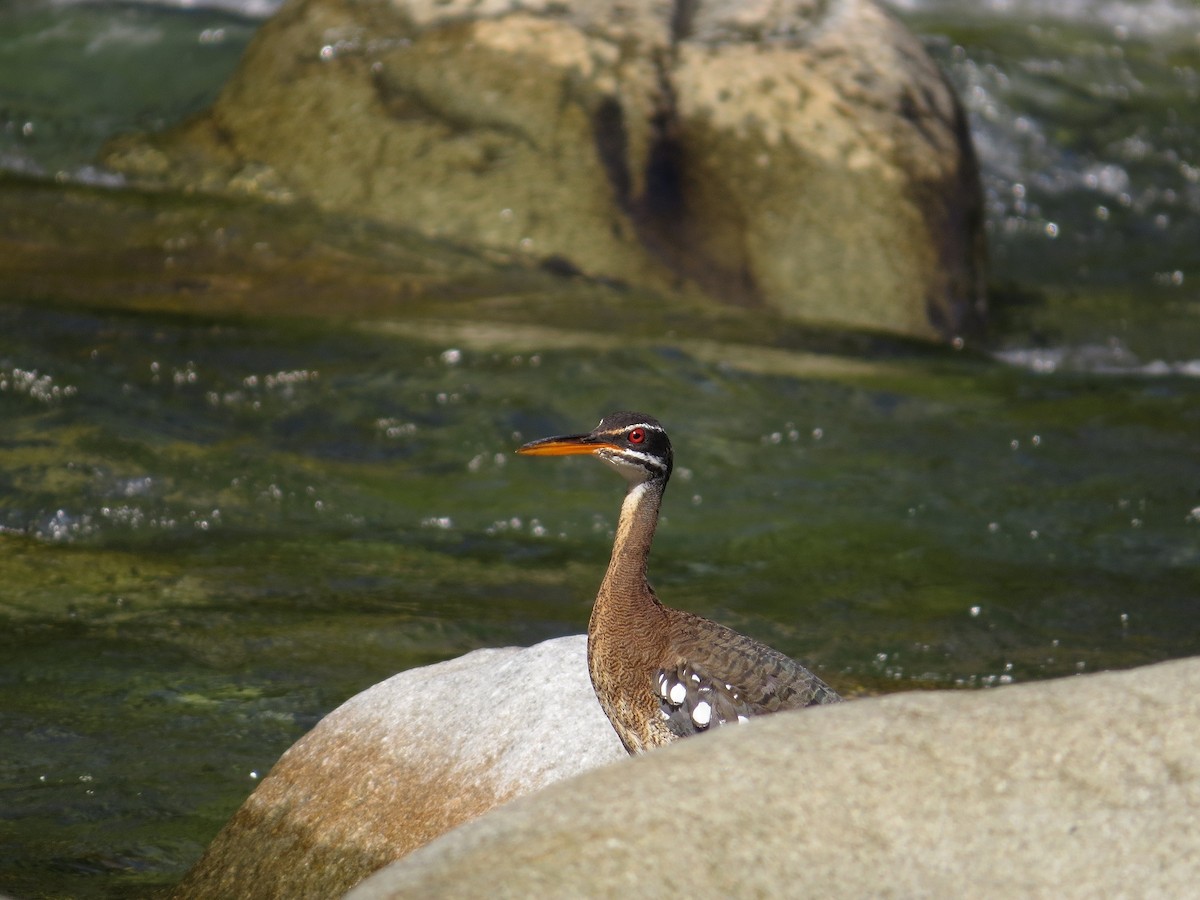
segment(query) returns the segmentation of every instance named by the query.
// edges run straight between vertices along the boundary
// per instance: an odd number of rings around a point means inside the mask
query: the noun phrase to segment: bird
[[[841,697],[821,679],[787,655],[709,619],[663,605],[647,580],[647,564],[665,490],[673,468],[673,450],[665,429],[657,419],[641,413],[624,411],[606,415],[591,432],[542,438],[520,446],[516,453],[532,456],[593,455],[624,476],[629,485],[621,509],[610,560],[598,592],[588,625],[587,656],[590,678],[600,704],[628,753],[633,755],[757,715],[841,701]]]

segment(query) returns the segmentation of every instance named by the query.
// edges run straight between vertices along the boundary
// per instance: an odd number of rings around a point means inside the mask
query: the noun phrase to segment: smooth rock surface
[[[220,833],[174,894],[188,898],[335,898],[369,874],[442,833],[516,796],[627,755],[596,701],[587,673],[584,635],[550,640],[534,647],[479,650],[453,660],[401,673],[360,693],[329,714],[284,755]]]
[[[950,87],[916,38],[870,0],[701,0],[694,2],[568,0],[290,0],[259,33],[213,109],[165,135],[117,140],[106,150],[105,165],[138,177],[202,189],[311,200],[326,209],[372,217],[496,254],[653,289],[665,296],[769,309],[797,320],[943,339],[976,329],[984,316],[984,255],[979,178],[963,114]]]
[[[348,895],[353,900],[411,897],[483,898],[665,896],[712,897],[1195,897],[1200,874],[1200,658],[1137,669],[978,692],[912,693],[781,714],[708,735],[550,787],[456,830],[369,879]]]

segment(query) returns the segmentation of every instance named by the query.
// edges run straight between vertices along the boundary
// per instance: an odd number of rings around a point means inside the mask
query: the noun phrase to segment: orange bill
[[[608,441],[596,438],[586,434],[544,438],[530,442],[517,449],[517,454],[554,456],[590,454],[599,449],[606,448],[616,449],[615,445]]]

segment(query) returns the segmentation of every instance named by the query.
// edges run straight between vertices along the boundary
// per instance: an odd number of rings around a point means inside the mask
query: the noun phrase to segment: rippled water
[[[62,274],[50,295],[0,287],[0,892],[21,896],[140,896],[175,880],[286,747],[341,700],[396,671],[487,645],[526,643],[582,629],[609,550],[622,484],[591,461],[518,459],[510,451],[528,438],[588,427],[611,408],[641,408],[667,423],[678,457],[650,573],[666,601],[717,618],[814,663],[833,684],[851,690],[977,687],[1151,662],[1200,652],[1196,597],[1200,551],[1200,360],[1196,6],[1161,2],[1088,5],[922,3],[900,7],[965,94],[983,161],[1000,317],[990,346],[950,356],[895,345],[849,344],[859,358],[802,365],[794,355],[692,338],[644,325],[598,337],[593,329],[476,328],[354,321],[246,319],[215,305],[204,316],[84,308],[89,294],[113,289],[87,268]],[[256,23],[240,5],[197,11],[154,6],[23,2],[0,8],[0,161],[9,171],[105,181],[87,162],[108,133],[172,121],[210,100]],[[275,220],[222,209],[202,214],[189,242],[215,246],[238,274]],[[351,251],[397,257],[393,236],[366,236]],[[302,307],[319,289],[300,278],[286,287]]]
[[[526,460],[510,453],[525,438],[586,427],[608,407],[640,406],[666,416],[679,458],[651,573],[668,601],[719,618],[817,664],[829,679],[848,690],[989,685],[1143,663],[1197,652],[1195,592],[1200,509],[1194,466],[1200,384],[1193,379],[1031,375],[980,362],[891,362],[875,376],[825,381],[756,373],[699,360],[675,349],[487,351],[334,329],[54,312],[7,306],[0,341],[2,616],[0,643],[0,782],[3,786],[1,884],[20,895],[142,890],[175,879],[283,749],[344,698],[393,672],[483,646],[527,642],[581,630],[608,551],[622,486],[588,460]]]

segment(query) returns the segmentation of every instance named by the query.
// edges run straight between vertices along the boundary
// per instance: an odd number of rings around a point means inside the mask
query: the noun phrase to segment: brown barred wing
[[[686,736],[758,715],[840,701],[840,697],[818,677],[794,660],[763,644],[709,620],[673,609],[671,652],[675,660],[655,673],[653,690],[659,701],[660,713],[669,729],[678,736]]]

